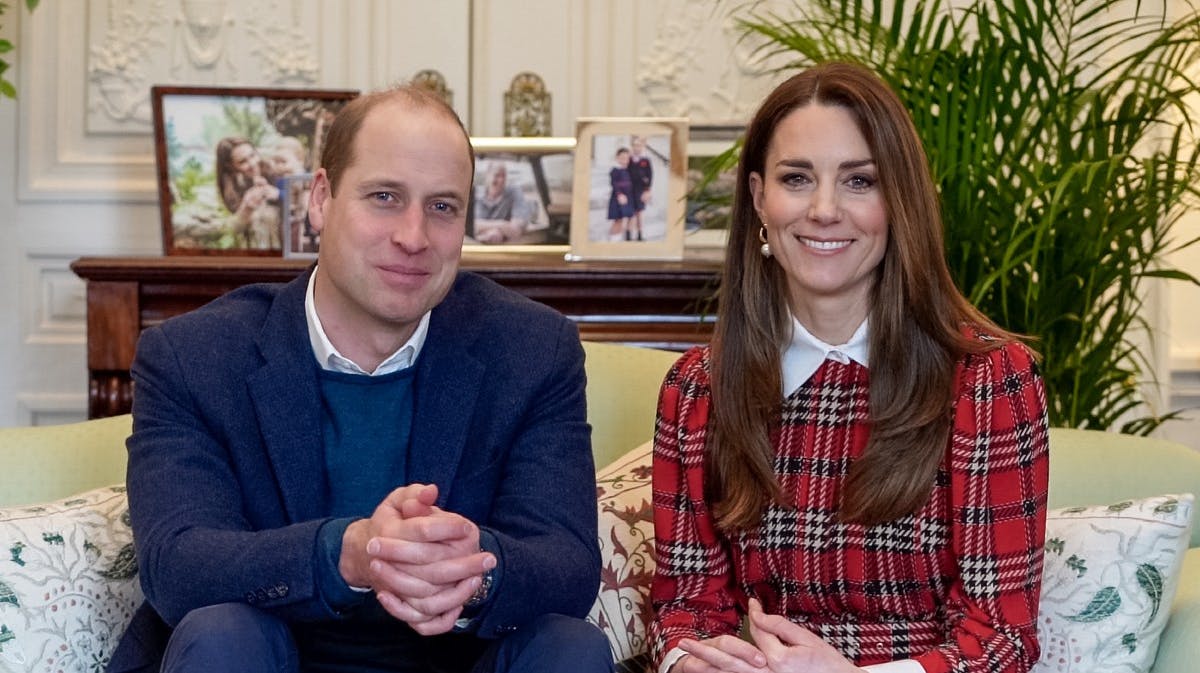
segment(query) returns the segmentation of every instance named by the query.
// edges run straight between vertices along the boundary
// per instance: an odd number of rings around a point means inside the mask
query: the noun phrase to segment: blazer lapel
[[[263,366],[247,378],[264,444],[288,515],[294,523],[328,515],[328,494],[324,474],[319,387],[304,312],[304,300],[310,271],[285,286],[273,303],[259,337],[258,345],[264,360]]]
[[[418,359],[416,383],[417,396],[410,443],[408,482],[413,483],[433,483],[439,486],[438,506],[446,503],[468,439],[471,422],[487,365],[475,357],[469,347],[475,338],[474,324],[460,302],[457,282],[447,298],[433,311],[427,340]]]

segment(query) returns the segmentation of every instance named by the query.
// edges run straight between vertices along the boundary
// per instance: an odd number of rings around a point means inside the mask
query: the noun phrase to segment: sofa
[[[1196,671],[1200,660],[1200,527],[1191,527],[1192,494],[1200,494],[1200,452],[1170,442],[1094,431],[1055,429],[1051,431],[1051,478],[1045,578],[1040,623],[1044,652],[1037,671],[1144,671],[1180,673]],[[0,671],[92,671],[101,669],[140,598],[123,489],[124,443],[132,419],[127,415],[66,425],[0,429],[0,601]],[[677,353],[610,344],[587,343],[588,411],[593,430],[603,568],[598,597],[589,617],[608,635],[615,656],[625,670],[635,670],[644,663],[648,592],[654,564],[650,488],[650,442],[659,385]]]

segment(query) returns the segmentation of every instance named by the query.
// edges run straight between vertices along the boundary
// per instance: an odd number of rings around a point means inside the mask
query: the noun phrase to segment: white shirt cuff
[[[672,666],[687,653],[678,647],[675,647],[666,654],[662,662],[658,668],[658,673],[668,673]]]
[[[885,663],[866,666],[862,667],[862,670],[872,673],[925,673],[925,669],[917,661],[910,659],[905,659]]]

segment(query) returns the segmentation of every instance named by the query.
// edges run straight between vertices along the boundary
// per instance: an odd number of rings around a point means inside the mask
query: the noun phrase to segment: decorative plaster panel
[[[37,293],[27,293],[26,318],[22,321],[26,326],[25,343],[32,344],[77,345],[86,343],[86,286],[68,267],[75,255],[53,255],[40,253],[27,255],[25,266],[25,288],[37,288]]]
[[[94,133],[148,133],[152,120],[148,88],[157,82],[223,86],[314,87],[320,71],[312,38],[318,28],[313,12],[304,13],[301,0],[262,0],[252,3],[235,3],[228,0],[109,0],[89,2],[87,33],[88,117],[87,130]]]
[[[153,84],[312,88],[373,88],[385,86],[427,67],[445,72],[451,87],[468,92],[469,0],[446,1],[435,7],[416,0],[258,0],[238,3],[231,0],[90,0],[86,3],[44,2],[22,27],[20,83],[19,197],[24,201],[156,202],[150,88]],[[406,36],[420,24],[419,35]]]
[[[744,124],[775,81],[764,74],[767,64],[754,54],[753,42],[741,39],[731,12],[746,6],[738,4],[730,8],[716,8],[709,0],[670,0],[666,2],[639,4],[638,13],[656,13],[643,19],[656,27],[652,39],[637,41],[638,58],[635,82],[642,99],[638,114],[649,116],[686,116],[695,124]]]
[[[17,394],[17,421],[14,425],[27,426],[43,426],[84,421],[87,417],[87,400],[85,394],[57,393],[26,393]]]

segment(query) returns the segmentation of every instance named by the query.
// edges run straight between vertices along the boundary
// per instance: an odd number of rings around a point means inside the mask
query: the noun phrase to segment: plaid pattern
[[[859,666],[913,657],[929,672],[1003,673],[1028,671],[1039,657],[1036,629],[1045,523],[1048,463],[1044,389],[1027,349],[1012,343],[979,356],[966,356],[957,369],[958,392],[951,440],[929,501],[915,514],[872,527],[837,522],[837,506],[850,463],[863,452],[868,436],[868,370],[860,365],[826,360],[816,373],[783,402],[780,425],[771,430],[777,479],[799,507],[769,506],[759,527],[728,538],[718,532],[703,499],[703,457],[710,400],[708,348],[689,350],[669,373],[660,398],[653,471],[657,566],[651,593],[656,616],[649,632],[655,662],[685,637],[702,638],[738,633],[749,595],[759,598],[768,612],[783,614],[819,635]]]

